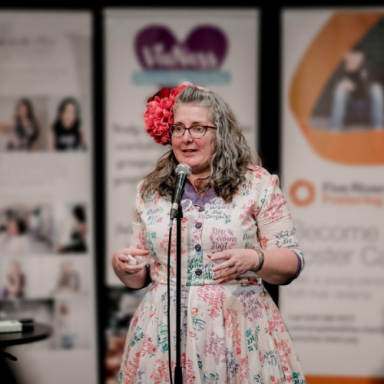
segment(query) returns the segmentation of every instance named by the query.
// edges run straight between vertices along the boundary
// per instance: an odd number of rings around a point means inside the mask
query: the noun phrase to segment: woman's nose
[[[191,135],[190,134],[189,130],[185,130],[184,135],[182,137],[183,142],[188,143],[192,141],[193,139]]]

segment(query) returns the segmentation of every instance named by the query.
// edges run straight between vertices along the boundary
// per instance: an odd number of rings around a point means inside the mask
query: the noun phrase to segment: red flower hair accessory
[[[189,86],[195,86],[195,85],[185,82],[173,89],[167,88],[163,88],[152,97],[148,99],[146,111],[144,115],[145,123],[145,127],[148,134],[153,137],[156,142],[163,145],[170,144],[170,134],[169,125],[173,123],[173,108],[176,98],[182,91],[184,89]],[[196,86],[197,88],[202,88],[197,86]]]

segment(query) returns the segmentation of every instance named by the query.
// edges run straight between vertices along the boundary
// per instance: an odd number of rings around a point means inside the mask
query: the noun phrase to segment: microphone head
[[[188,178],[191,175],[192,171],[190,166],[184,163],[180,163],[176,168],[176,174],[184,173]]]

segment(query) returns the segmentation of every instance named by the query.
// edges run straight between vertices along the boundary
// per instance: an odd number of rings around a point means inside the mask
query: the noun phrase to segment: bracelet
[[[139,290],[144,288],[148,286],[152,281],[150,274],[150,265],[148,262],[145,266],[146,272],[146,279],[144,285],[140,288],[131,288],[129,287],[130,290]]]
[[[259,263],[257,268],[252,270],[252,272],[256,272],[255,273],[261,270],[263,266],[264,262],[264,253],[259,249],[255,249],[255,250],[257,253],[259,257]]]

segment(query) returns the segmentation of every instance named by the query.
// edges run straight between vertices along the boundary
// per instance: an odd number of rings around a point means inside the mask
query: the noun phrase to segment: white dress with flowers
[[[284,197],[278,185],[278,178],[260,167],[255,167],[230,203],[225,203],[211,188],[201,200],[196,194],[191,185],[187,183],[182,203],[184,217],[182,221],[182,299],[181,306],[183,379],[186,384],[197,383],[237,384],[256,383],[286,383],[305,384],[306,382],[290,337],[278,309],[255,273],[221,285],[212,279],[212,268],[217,264],[206,255],[229,249],[259,248],[268,250],[282,247],[291,249],[296,253],[299,263],[298,274],[305,264],[299,248],[290,214]],[[176,233],[173,237],[171,260],[171,343],[167,339],[167,260],[170,201],[154,194],[143,201],[138,192],[134,214],[132,247],[149,250],[152,261],[151,268],[152,283],[135,313],[129,328],[118,383],[131,384],[156,384],[169,383],[168,347],[172,345],[172,366],[175,366],[175,283]]]

